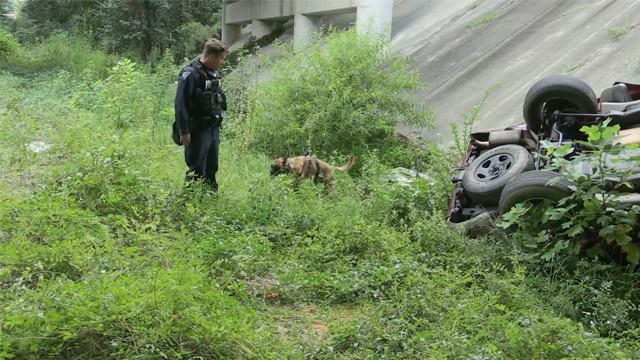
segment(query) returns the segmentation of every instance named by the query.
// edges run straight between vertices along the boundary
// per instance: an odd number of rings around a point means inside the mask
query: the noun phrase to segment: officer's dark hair
[[[211,38],[205,42],[203,51],[204,57],[208,57],[212,55],[219,56],[219,55],[228,51],[227,45],[220,40],[215,38]]]

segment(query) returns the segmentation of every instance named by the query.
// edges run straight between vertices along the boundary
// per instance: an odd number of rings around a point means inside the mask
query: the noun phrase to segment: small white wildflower
[[[27,143],[27,148],[33,152],[36,153],[41,153],[47,150],[52,146],[42,141],[35,141],[28,144]]]

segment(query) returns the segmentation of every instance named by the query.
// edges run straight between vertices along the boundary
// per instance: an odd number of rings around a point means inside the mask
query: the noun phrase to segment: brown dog
[[[349,171],[353,166],[355,162],[355,156],[350,154],[347,161],[343,166],[337,167],[327,163],[314,157],[306,156],[300,156],[291,158],[279,157],[273,160],[271,167],[271,175],[273,176],[285,173],[293,173],[295,180],[295,186],[300,180],[313,179],[314,183],[323,182],[326,191],[332,190],[332,185],[335,171]]]

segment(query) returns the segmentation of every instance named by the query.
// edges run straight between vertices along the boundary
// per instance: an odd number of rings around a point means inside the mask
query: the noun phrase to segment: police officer
[[[175,115],[179,136],[179,142],[184,146],[185,160],[188,167],[186,178],[187,186],[196,181],[202,181],[210,187],[213,191],[217,191],[216,173],[218,169],[218,162],[220,135],[220,127],[226,107],[226,99],[221,87],[221,78],[217,71],[223,63],[228,53],[226,45],[220,40],[212,38],[205,43],[203,53],[180,71],[175,102]]]

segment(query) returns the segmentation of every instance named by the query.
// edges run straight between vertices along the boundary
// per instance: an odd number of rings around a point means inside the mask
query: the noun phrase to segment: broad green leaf
[[[638,244],[632,243],[628,243],[621,246],[624,252],[627,254],[626,257],[629,262],[633,264],[638,264],[640,261],[640,247]]]

